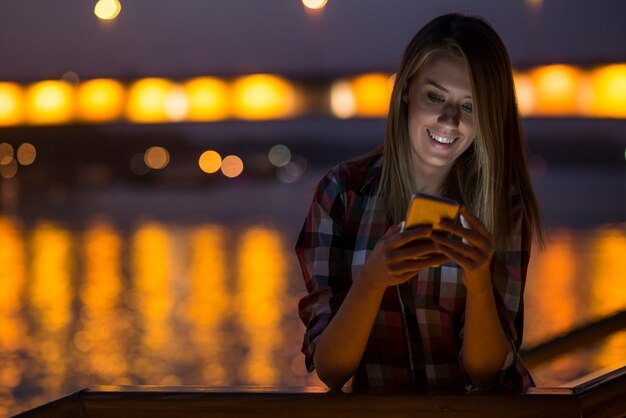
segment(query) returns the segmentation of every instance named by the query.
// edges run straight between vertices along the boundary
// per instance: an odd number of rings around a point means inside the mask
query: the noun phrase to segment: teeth
[[[428,130],[428,132],[431,138],[440,143],[446,144],[450,144],[454,142],[456,138],[447,138],[439,136],[434,134]]]

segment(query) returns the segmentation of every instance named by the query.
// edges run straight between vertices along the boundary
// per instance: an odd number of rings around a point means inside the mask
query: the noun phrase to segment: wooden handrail
[[[568,417],[623,417],[626,412],[626,366],[574,388],[532,388],[526,393],[511,395],[488,393],[389,394],[385,393],[329,393],[321,390],[313,391],[264,388],[238,388],[232,389],[197,387],[127,387],[109,386],[86,389],[16,416],[20,418],[90,418],[131,417],[136,418],[211,417],[247,418],[260,416],[276,418],[325,418],[340,417],[344,418],[397,417],[444,418],[477,417],[545,417],[549,418]]]
[[[622,310],[603,318],[576,328],[547,342],[542,343],[530,348],[521,350],[520,354],[526,366],[532,368],[544,363],[548,362],[561,355],[569,353],[576,349],[588,346],[602,339],[615,332],[626,329],[626,310]]]

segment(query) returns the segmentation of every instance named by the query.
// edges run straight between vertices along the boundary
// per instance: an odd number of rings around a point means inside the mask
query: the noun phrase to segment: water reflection
[[[128,311],[122,306],[124,285],[121,270],[122,240],[114,226],[107,222],[99,222],[90,226],[85,233],[83,239],[84,263],[84,282],[79,289],[81,303],[79,327],[73,338],[75,347],[82,353],[79,357],[79,371],[91,379],[120,384],[128,383],[129,366],[127,362],[125,345],[130,331]]]
[[[23,294],[26,282],[25,259],[25,247],[21,229],[13,219],[5,217],[0,217],[0,371],[0,416],[5,416],[17,406],[12,392],[22,381],[25,365],[20,355],[20,351],[24,350],[27,337],[27,332],[23,308]]]
[[[286,295],[285,288],[285,253],[282,247],[281,238],[276,231],[263,227],[253,227],[243,234],[238,251],[238,260],[239,272],[237,297],[238,307],[236,311],[248,350],[240,374],[245,382],[256,385],[275,385],[279,383],[279,372],[275,359],[275,353],[282,345],[282,336],[280,321],[282,313],[291,307],[282,305]]]
[[[184,384],[222,386],[251,385],[306,386],[320,384],[314,375],[306,374],[299,349],[303,330],[296,313],[296,303],[304,291],[288,231],[261,224],[231,226],[201,223],[185,227],[150,221],[125,231],[106,219],[94,222],[77,231],[47,221],[27,228],[14,218],[0,217],[0,415],[15,413],[88,386],[100,384]],[[526,292],[525,343],[530,346],[588,321],[626,307],[626,288],[620,285],[626,275],[626,229],[621,225],[609,225],[589,230],[560,229],[552,231],[547,250],[533,252]],[[622,365],[626,336],[618,332],[601,344],[563,357],[532,371],[539,386],[558,385],[597,369]]]
[[[225,258],[224,241],[225,237],[223,228],[215,225],[201,225],[191,231],[191,242],[190,281],[188,301],[186,305],[186,319],[190,332],[190,343],[194,348],[194,359],[200,367],[199,381],[216,386],[228,386],[233,382],[233,376],[229,372],[224,361],[231,349],[232,342],[229,338],[224,326],[229,317],[232,305],[230,291],[227,285],[228,281],[232,276],[232,270]]]
[[[72,307],[75,292],[71,277],[76,266],[72,258],[72,239],[69,231],[51,223],[42,223],[34,228],[31,239],[31,271],[27,287],[28,299],[30,306],[30,318],[32,322],[31,338],[33,343],[31,348],[34,362],[27,369],[27,376],[37,382],[45,393],[60,393],[68,376],[69,359],[74,357],[72,351],[70,327],[73,318]]]

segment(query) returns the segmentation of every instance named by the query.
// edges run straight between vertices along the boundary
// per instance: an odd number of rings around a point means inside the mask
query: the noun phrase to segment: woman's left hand
[[[480,220],[462,205],[459,210],[460,214],[467,220],[468,228],[449,220],[442,220],[436,228],[454,235],[432,234],[432,239],[437,249],[464,270],[463,279],[465,285],[468,290],[482,293],[491,290],[490,265],[494,252],[493,236]],[[454,236],[461,237],[464,241],[458,240]]]

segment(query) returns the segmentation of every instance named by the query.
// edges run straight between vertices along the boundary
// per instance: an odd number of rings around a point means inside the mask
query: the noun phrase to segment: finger
[[[413,241],[420,239],[429,238],[432,233],[432,226],[428,225],[424,225],[422,226],[414,227],[395,234],[390,240],[389,245],[393,248],[397,248],[402,247],[408,244]]]
[[[407,246],[394,250],[388,253],[387,259],[391,262],[400,262],[406,260],[414,260],[423,258],[432,254],[439,253],[434,244],[432,240],[428,239],[428,241],[424,241],[407,247]]]
[[[474,260],[458,252],[451,248],[443,246],[439,246],[440,252],[465,270],[472,270],[477,264]]]
[[[465,205],[461,205],[459,209],[460,214],[465,218],[471,228],[475,230],[482,236],[487,237],[491,240],[491,233],[485,226],[482,221],[475,216]]]
[[[389,268],[390,273],[397,277],[401,276],[410,275],[411,277],[417,274],[426,268],[439,266],[448,262],[449,258],[442,254],[438,254],[425,257],[418,260],[407,260],[393,264]]]
[[[449,248],[458,253],[463,255],[468,258],[478,261],[488,256],[487,251],[483,250],[478,247],[468,245],[462,242],[455,239],[442,236],[433,236],[432,239],[436,249],[441,249],[442,247]]]
[[[456,235],[464,239],[469,243],[474,246],[478,247],[486,251],[492,248],[493,246],[491,239],[491,235],[485,236],[481,235],[478,231],[471,229],[466,228],[460,225],[445,220],[440,222],[438,228],[443,231]]]

